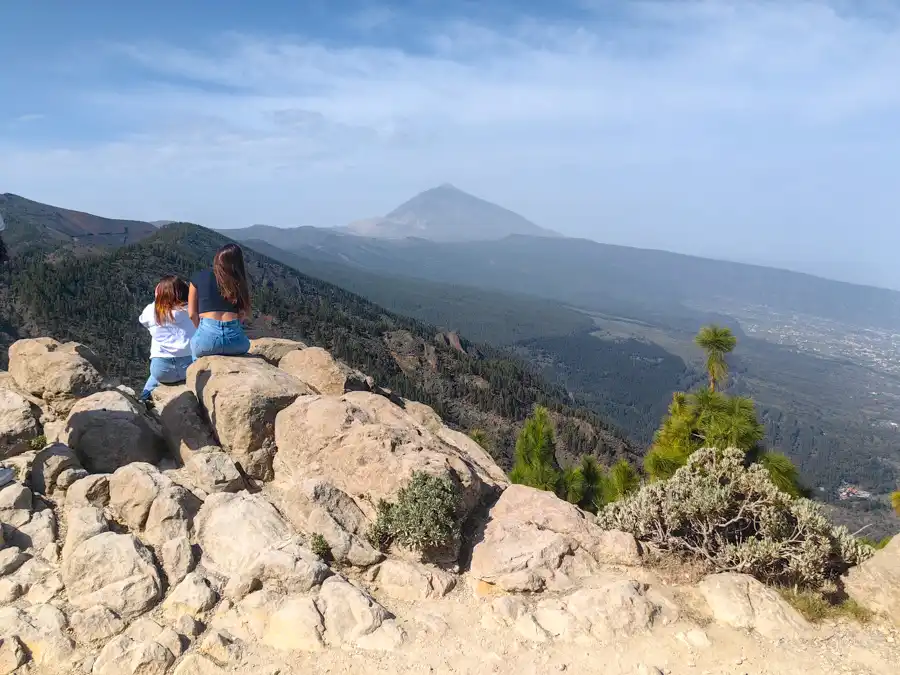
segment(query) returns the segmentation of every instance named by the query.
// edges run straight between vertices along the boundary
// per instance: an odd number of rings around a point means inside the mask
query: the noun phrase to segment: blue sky
[[[39,1],[0,3],[0,191],[109,216],[149,219],[185,219],[220,228],[253,224],[330,226],[384,213],[421,190],[447,181],[564,233],[604,241],[779,265],[840,278],[900,288],[900,1],[565,0],[554,2],[326,2],[159,1],[154,3]]]

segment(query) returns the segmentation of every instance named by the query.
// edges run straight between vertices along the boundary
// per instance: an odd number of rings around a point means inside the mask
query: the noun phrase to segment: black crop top
[[[236,306],[223,298],[220,294],[215,276],[212,270],[208,269],[197,273],[191,278],[191,284],[195,287],[198,301],[198,312],[201,314],[209,312],[225,312],[238,313]]]

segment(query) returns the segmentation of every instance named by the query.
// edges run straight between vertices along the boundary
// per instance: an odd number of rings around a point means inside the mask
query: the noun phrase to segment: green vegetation
[[[878,550],[884,549],[890,542],[892,539],[891,535],[878,540],[870,539],[866,537],[859,537],[860,541],[872,547],[873,549]]]
[[[662,549],[691,556],[714,571],[748,573],[764,582],[808,589],[819,589],[837,579],[850,567],[868,558],[873,552],[872,548],[851,536],[845,528],[832,526],[820,507],[807,499],[794,497],[777,488],[765,467],[757,463],[747,464],[745,453],[738,449],[721,450],[705,448],[693,453],[671,478],[647,484],[634,493],[608,505],[598,512],[597,521],[601,527],[629,532],[639,539]]]
[[[393,543],[424,554],[456,545],[460,534],[458,512],[461,497],[458,488],[449,479],[430,475],[423,472],[414,472],[408,484],[398,491],[396,503],[391,504],[381,499],[377,506],[377,516],[368,533],[370,544],[383,551]]]
[[[40,450],[44,448],[47,444],[47,440],[45,435],[41,434],[32,439],[29,443],[30,448],[33,450]]]
[[[794,588],[782,588],[778,590],[782,597],[790,604],[807,620],[814,623],[818,623],[827,620],[849,619],[862,624],[868,623],[873,616],[872,612],[850,598],[834,602],[825,594],[812,590],[801,590]]]
[[[898,515],[900,515],[900,491],[894,491],[891,496],[891,503],[893,508]]]
[[[565,470],[561,470],[556,459],[557,449],[554,426],[548,410],[538,406],[532,415],[525,423],[517,440],[513,467],[509,477],[512,482],[555,493],[561,498],[592,512],[631,493],[640,486],[640,477],[634,468],[623,458],[607,471],[592,456],[582,456],[579,463]]]
[[[313,533],[310,537],[310,550],[325,562],[330,562],[333,557],[331,547],[321,533]]]
[[[695,342],[706,353],[706,366],[709,377],[710,391],[716,391],[717,385],[721,386],[725,384],[729,370],[725,356],[735,349],[737,341],[729,328],[712,324],[703,327],[695,338]]]
[[[484,449],[490,451],[491,447],[491,442],[487,433],[483,430],[479,428],[474,429],[468,434],[470,438]]]

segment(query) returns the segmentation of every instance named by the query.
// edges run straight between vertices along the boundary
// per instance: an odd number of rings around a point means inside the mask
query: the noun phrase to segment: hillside
[[[544,237],[559,237],[559,234],[538,226],[517,214],[497,205],[469,194],[449,184],[445,184],[421,193],[398,207],[382,218],[372,218],[355,222],[338,229],[356,235],[384,239],[419,238],[438,242],[495,240],[515,234]]]
[[[567,462],[584,452],[593,452],[602,457],[639,456],[635,450],[595,416],[567,408],[564,390],[551,386],[510,357],[486,347],[479,350],[483,358],[471,358],[436,337],[437,329],[390,313],[367,300],[325,282],[305,276],[265,256],[248,252],[247,261],[253,284],[255,314],[249,330],[253,336],[271,335],[300,339],[328,349],[348,363],[374,376],[377,382],[403,396],[428,403],[449,422],[464,429],[481,428],[490,432],[498,460],[508,467],[516,427],[538,401],[556,409],[561,433],[566,440],[561,460]],[[100,354],[108,371],[137,385],[145,376],[150,341],[135,319],[152,294],[153,287],[163,274],[176,273],[187,276],[207,263],[226,238],[196,225],[168,225],[138,244],[91,256],[64,256],[50,264],[34,254],[11,260],[2,291],[2,319],[6,344],[16,337],[44,335],[91,344]]]
[[[6,226],[2,236],[12,255],[35,247],[53,251],[60,248],[79,250],[115,247],[134,243],[154,233],[156,229],[152,224],[140,221],[120,220],[99,217],[94,215],[43,204],[12,194],[0,194],[0,213]]]

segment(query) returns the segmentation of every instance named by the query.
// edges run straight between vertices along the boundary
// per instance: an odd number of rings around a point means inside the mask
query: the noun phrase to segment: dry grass
[[[819,592],[784,588],[779,590],[782,597],[810,622],[817,623],[827,620],[848,620],[863,624],[867,623],[871,620],[873,613],[852,599],[847,598],[834,602],[828,597]]]

